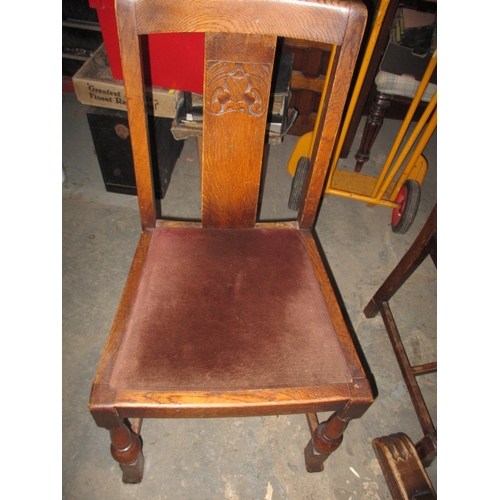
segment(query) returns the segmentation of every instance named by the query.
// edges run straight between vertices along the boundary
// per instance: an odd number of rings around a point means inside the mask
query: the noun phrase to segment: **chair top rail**
[[[166,6],[165,0],[135,0],[138,30],[139,34],[166,32],[212,32],[241,33],[261,35],[273,35],[336,44],[342,43],[351,10],[357,8],[358,3],[345,0],[333,3],[325,0],[169,0]],[[119,5],[122,0],[116,0]],[[127,3],[134,0],[124,0]]]

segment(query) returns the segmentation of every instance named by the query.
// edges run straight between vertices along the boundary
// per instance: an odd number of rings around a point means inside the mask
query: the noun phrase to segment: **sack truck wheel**
[[[393,232],[400,234],[405,234],[411,226],[417,214],[419,204],[421,191],[420,184],[415,180],[409,179],[405,181],[398,194],[395,201],[400,204],[400,207],[393,209],[391,223]]]
[[[291,190],[288,203],[288,208],[291,210],[298,211],[300,203],[305,180],[309,166],[309,157],[301,157],[298,161],[292,184]]]

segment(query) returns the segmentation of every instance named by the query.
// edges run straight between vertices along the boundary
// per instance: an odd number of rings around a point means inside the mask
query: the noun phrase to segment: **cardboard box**
[[[421,80],[434,53],[436,32],[436,15],[432,13],[421,12],[406,8],[399,8],[396,14],[390,35],[390,39],[380,66],[382,71],[398,75],[412,75],[417,81]],[[431,83],[437,83],[437,71],[435,70],[430,80]]]
[[[112,75],[105,47],[101,45],[94,54],[77,72],[72,78],[76,96],[81,103],[88,105],[123,111],[127,111],[123,81],[115,80]],[[150,114],[159,117],[175,118],[177,103],[182,94],[180,90],[171,90],[158,87],[148,87],[146,94]]]
[[[87,112],[87,118],[94,145],[106,190],[110,192],[135,195],[137,191],[127,113],[122,111],[107,109],[100,107],[90,107]],[[171,131],[173,119],[169,118],[149,116],[151,157],[155,194],[158,199],[164,198],[172,172],[183,147],[184,142],[175,140]]]
[[[416,53],[413,49],[405,47],[396,43],[390,42],[387,47],[380,69],[389,73],[395,74],[400,76],[404,74],[413,76],[417,81],[421,80],[432,57],[430,52],[423,54]],[[436,84],[437,82],[437,72],[435,69],[431,77],[430,82]]]

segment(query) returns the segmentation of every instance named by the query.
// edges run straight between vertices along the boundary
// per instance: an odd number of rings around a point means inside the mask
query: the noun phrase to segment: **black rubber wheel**
[[[421,191],[420,184],[415,180],[408,179],[404,183],[399,192],[395,201],[400,204],[400,207],[393,210],[391,223],[393,232],[400,234],[405,234],[411,226],[416,216],[419,206]]]
[[[298,162],[292,183],[292,185],[288,203],[288,208],[291,210],[298,211],[301,199],[306,176],[309,166],[309,158],[305,157],[301,157]]]

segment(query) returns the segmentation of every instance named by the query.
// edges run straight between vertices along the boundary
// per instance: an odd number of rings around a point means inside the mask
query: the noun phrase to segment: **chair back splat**
[[[124,483],[140,483],[143,473],[143,453],[139,436],[142,418],[179,418],[245,416],[306,413],[312,437],[305,449],[306,469],[311,472],[322,471],[325,459],[339,446],[348,421],[362,416],[373,400],[371,389],[351,338],[319,251],[313,231],[334,144],[337,136],[366,21],[366,7],[354,0],[116,0],[116,12],[141,222],[143,230],[120,304],[93,383],[89,407],[97,425],[110,431],[112,455],[122,469]],[[205,32],[202,157],[202,210],[200,222],[165,221],[158,217],[151,173],[147,112],[141,57],[142,34]],[[257,217],[270,92],[278,36],[335,44],[333,72],[325,83],[324,96],[313,152],[296,221],[257,223]],[[321,411],[332,411],[331,418],[319,424],[315,414]]]
[[[137,35],[164,32],[207,32],[205,52],[205,105],[210,118],[204,121],[203,158],[203,220],[208,222],[212,217],[205,218],[206,212],[226,200],[230,207],[241,209],[242,199],[245,204],[245,220],[252,204],[256,204],[255,185],[260,173],[267,107],[275,41],[277,36],[303,39],[340,45],[333,74],[325,89],[326,97],[312,161],[315,166],[307,183],[308,189],[299,213],[300,227],[312,227],[323,190],[326,175],[358,52],[366,18],[364,7],[354,2],[341,1],[332,3],[316,1],[284,2],[273,0],[246,1],[244,9],[240,0],[190,1],[138,0],[134,2],[118,0],[117,5],[117,16],[125,84],[131,127],[141,129],[131,133],[137,175],[138,193],[143,227],[154,227],[155,215],[147,136],[142,125],[146,120],[141,73],[137,71],[141,66],[139,39]],[[250,175],[245,186],[235,184],[231,174],[233,168],[243,168],[244,173]],[[226,85],[237,81],[240,86],[246,81],[250,86],[242,92]],[[226,124],[235,118],[226,114],[239,109],[238,124],[232,123],[228,132]],[[213,205],[217,193],[206,194],[216,186],[222,197]],[[229,69],[221,60],[231,66],[238,62],[240,66],[232,68],[233,74],[224,73]],[[222,168],[219,162],[220,155],[224,165],[229,171]],[[238,188],[244,188],[246,193],[238,193]],[[227,164],[230,159],[237,165]]]

